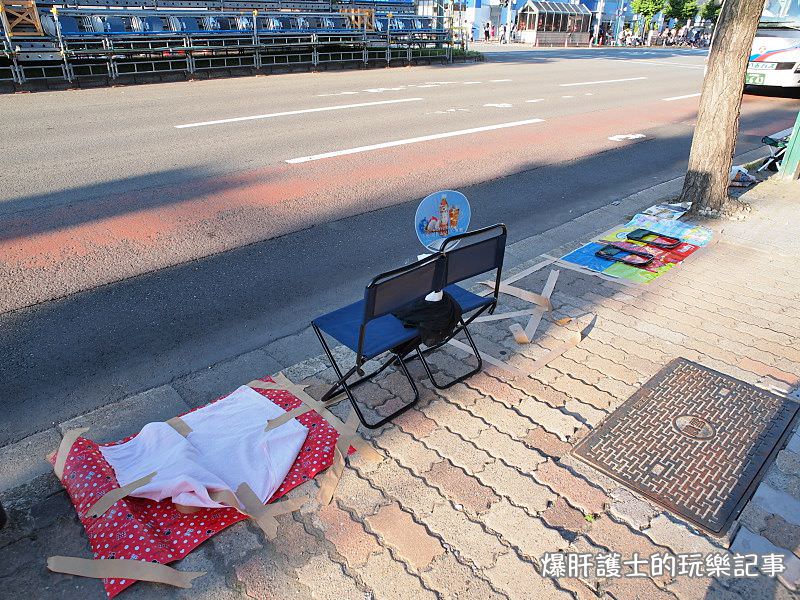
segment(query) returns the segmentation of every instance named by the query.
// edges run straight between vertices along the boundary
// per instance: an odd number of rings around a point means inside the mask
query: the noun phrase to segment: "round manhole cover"
[[[696,415],[682,415],[677,417],[673,420],[673,424],[676,430],[685,435],[694,439],[705,440],[712,438],[716,432],[712,425],[702,418]]]

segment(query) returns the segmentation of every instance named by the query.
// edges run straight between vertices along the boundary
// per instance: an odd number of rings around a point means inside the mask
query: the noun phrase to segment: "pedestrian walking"
[[[490,40],[490,24],[487,20],[487,22],[484,26],[484,41],[487,42]]]
[[[508,25],[504,24],[501,26],[501,30],[500,43],[502,44],[506,44],[507,42],[507,26]]]
[[[492,23],[490,27],[490,36],[491,40],[495,40],[496,38],[496,29],[493,23]]]

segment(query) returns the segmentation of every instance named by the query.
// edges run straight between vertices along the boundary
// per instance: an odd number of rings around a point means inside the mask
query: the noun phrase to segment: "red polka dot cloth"
[[[96,501],[109,491],[119,487],[114,470],[104,458],[96,442],[79,437],[70,450],[65,465],[62,481],[85,529],[95,559],[130,559],[167,564],[183,558],[196,547],[220,531],[249,517],[232,508],[218,509],[203,508],[191,514],[181,514],[169,500],[156,501],[130,497],[123,498],[97,519],[84,515]],[[310,430],[301,450],[283,482],[267,503],[275,501],[297,486],[311,479],[332,464],[338,432],[316,412],[310,410],[296,419]],[[286,411],[292,410],[301,404],[301,400],[286,390],[255,390]],[[103,579],[107,596],[112,598],[136,581],[129,579]],[[102,445],[109,446],[122,443],[136,436],[132,436],[124,440]],[[263,377],[261,381],[275,383],[270,377]]]

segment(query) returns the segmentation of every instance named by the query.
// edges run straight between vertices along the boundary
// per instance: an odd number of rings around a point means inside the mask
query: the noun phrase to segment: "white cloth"
[[[210,492],[229,490],[235,492],[241,483],[247,483],[262,501],[266,501],[281,484],[295,460],[307,436],[308,430],[294,418],[268,432],[263,431],[267,422],[283,414],[284,410],[251,388],[242,386],[225,398],[186,415],[182,419],[192,430],[185,439],[165,422],[148,423],[136,437],[126,443],[100,448],[104,457],[114,469],[121,487],[155,471],[157,476],[130,495],[159,501],[170,497],[174,503],[189,506],[219,508],[224,506],[210,499]]]

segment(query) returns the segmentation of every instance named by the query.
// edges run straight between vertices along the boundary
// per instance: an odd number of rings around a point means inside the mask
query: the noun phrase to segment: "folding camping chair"
[[[418,390],[403,359],[420,343],[418,328],[405,328],[402,322],[390,313],[443,287],[446,259],[443,254],[437,253],[407,266],[384,273],[374,278],[366,288],[364,299],[312,320],[312,325],[339,379],[321,399],[324,403],[344,390],[362,423],[369,428],[378,428],[412,407],[419,399]],[[366,421],[353,394],[352,388],[374,377],[394,363],[398,363],[414,393],[414,400],[374,424]],[[356,353],[355,364],[344,375],[324,337],[323,332],[334,338]],[[375,371],[365,376],[362,367],[366,362],[388,352],[392,357]],[[358,372],[361,378],[348,384],[348,379]]]
[[[506,225],[496,225],[476,231],[447,238],[439,252],[408,266],[379,275],[366,287],[364,299],[315,319],[312,325],[339,379],[322,398],[323,403],[344,391],[362,423],[369,428],[377,428],[390,421],[416,404],[419,398],[418,389],[405,363],[419,357],[432,383],[439,389],[445,389],[480,371],[482,364],[479,352],[466,326],[486,310],[493,311],[497,304],[506,238]],[[418,329],[405,327],[391,312],[442,288],[450,294],[462,309],[462,317],[459,325],[445,341],[422,351],[420,347],[421,341]],[[414,391],[414,399],[391,414],[375,423],[366,421],[351,389],[374,377],[396,362]],[[462,330],[479,362],[476,368],[444,385],[436,382],[424,355],[439,348]],[[487,297],[474,294],[455,284],[467,279],[497,269],[494,294]],[[356,353],[355,365],[344,374],[336,361],[323,333],[337,340]],[[365,374],[361,367],[368,361],[388,352],[392,357],[371,374]],[[362,377],[352,382],[347,381],[357,373]],[[465,321],[463,315],[467,313],[474,313]],[[456,249],[456,243],[465,243]]]
[[[765,160],[763,164],[756,170],[759,172],[768,169],[772,171],[778,171],[786,150],[788,143],[789,135],[777,139],[769,136],[763,136],[761,142],[769,147],[770,155]]]
[[[478,373],[482,368],[481,355],[472,338],[467,327],[476,318],[486,311],[492,314],[497,306],[507,233],[505,224],[498,224],[486,228],[453,236],[446,239],[439,251],[447,258],[444,291],[448,292],[461,307],[462,315],[460,324],[445,341],[422,351],[418,345],[416,351],[431,382],[437,389],[446,389]],[[443,385],[437,382],[424,356],[437,349],[455,337],[462,330],[477,359],[477,367]],[[473,293],[456,284],[465,280],[495,270],[495,287],[492,295],[484,297]],[[466,321],[463,316],[472,313]]]

